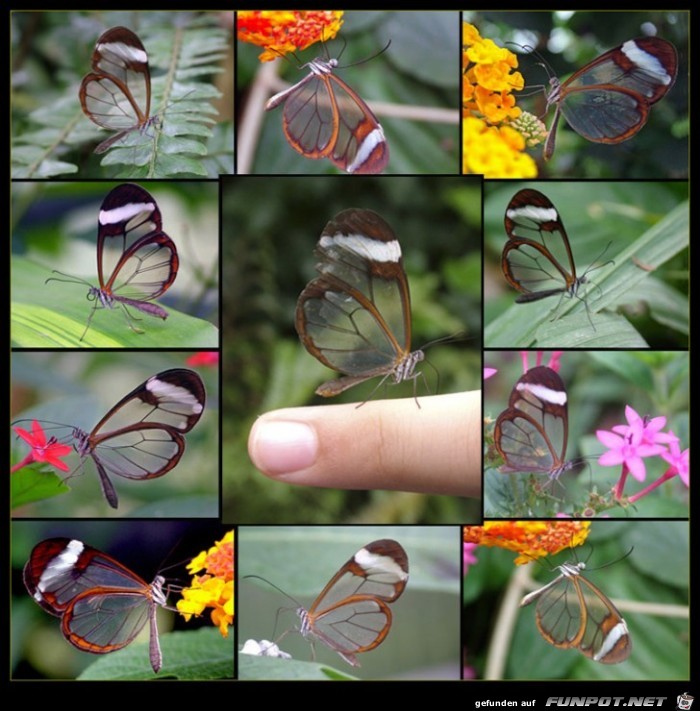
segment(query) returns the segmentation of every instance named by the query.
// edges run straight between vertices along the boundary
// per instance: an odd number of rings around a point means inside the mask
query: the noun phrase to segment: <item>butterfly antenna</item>
[[[388,40],[387,44],[380,50],[374,54],[362,59],[352,63],[338,67],[343,69],[363,64],[372,60],[379,56],[388,50],[391,44],[391,40]],[[338,55],[337,59],[340,59],[340,55]]]
[[[66,283],[73,283],[86,285],[90,287],[92,285],[88,281],[78,277],[72,275],[66,274],[57,270],[52,270],[52,274],[58,274],[66,278],[62,279],[57,277],[50,277],[45,280],[45,284],[51,281],[56,281]]]
[[[301,603],[279,587],[265,578],[261,576],[255,575],[246,575],[241,579],[258,579],[264,582],[273,588],[292,601],[296,606],[301,606]]]

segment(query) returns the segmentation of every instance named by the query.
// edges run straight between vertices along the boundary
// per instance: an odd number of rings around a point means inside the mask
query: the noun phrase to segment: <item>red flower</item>
[[[47,440],[46,435],[41,425],[37,420],[32,420],[32,433],[20,427],[13,427],[16,433],[29,444],[31,450],[24,460],[12,468],[13,472],[33,462],[44,462],[62,471],[69,471],[70,467],[60,459],[70,454],[74,451],[71,446],[58,442],[53,436]]]
[[[219,365],[219,353],[216,351],[204,351],[195,353],[187,358],[185,362],[187,365],[195,367],[210,366],[214,367]]]

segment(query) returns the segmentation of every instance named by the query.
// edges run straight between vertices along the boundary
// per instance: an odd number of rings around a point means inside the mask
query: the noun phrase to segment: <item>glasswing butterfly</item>
[[[96,310],[100,308],[113,308],[118,305],[123,308],[131,329],[138,333],[142,332],[133,324],[134,318],[129,312],[128,307],[164,320],[169,316],[166,310],[152,301],[165,293],[175,280],[180,265],[176,246],[170,237],[162,231],[161,213],[155,200],[146,190],[137,185],[128,183],[116,187],[104,199],[98,216],[97,267],[99,286],[93,286],[79,278],[69,276],[69,281],[89,285],[88,297],[94,304],[80,341],[85,338]]]
[[[145,132],[148,127],[158,122],[158,116],[150,116],[151,92],[151,81],[147,53],[139,37],[127,28],[119,26],[105,31],[97,41],[91,59],[92,71],[83,78],[79,94],[82,109],[86,116],[97,125],[117,132],[98,145],[94,151],[99,155],[133,131]]]
[[[408,557],[403,547],[396,540],[382,539],[371,542],[356,552],[333,576],[308,609],[300,605],[296,611],[300,622],[299,631],[304,638],[313,641],[317,640],[336,652],[349,664],[355,667],[361,666],[356,655],[375,649],[385,640],[391,628],[392,614],[389,605],[397,600],[403,592],[409,577]],[[259,653],[268,656],[264,647]]]
[[[298,152],[310,159],[328,158],[339,169],[352,174],[379,174],[386,168],[389,158],[389,150],[382,128],[374,114],[358,94],[342,80],[333,73],[339,64],[336,58],[323,59],[319,57],[302,66],[309,69],[309,74],[296,84],[271,97],[266,105],[266,110],[271,110],[283,103],[283,129],[288,143]]]
[[[156,608],[166,605],[166,595],[163,590],[164,578],[158,575],[150,585],[114,558],[80,541],[67,538],[51,538],[38,543],[34,548],[24,568],[24,583],[30,595],[45,611],[61,619],[61,630],[65,638],[79,650],[96,654],[104,654],[123,648],[133,641],[148,622],[150,631],[149,659],[154,672],[158,672],[163,664],[156,621]]]
[[[195,426],[203,413],[206,402],[206,393],[200,376],[194,371],[176,368],[153,375],[118,401],[89,432],[78,427],[60,425],[71,430],[65,438],[80,457],[81,463],[89,456],[94,462],[104,497],[112,508],[118,508],[118,496],[109,475],[141,481],[163,476],[177,465],[185,450],[185,434]]]
[[[504,473],[523,472],[547,474],[550,480],[556,480],[563,473],[579,465],[579,460],[565,461],[568,436],[568,418],[567,395],[562,379],[554,370],[546,366],[536,366],[521,376],[511,391],[507,409],[498,416],[494,430],[494,445],[505,462],[499,469]]]
[[[516,303],[528,303],[556,295],[578,298],[580,287],[588,282],[587,275],[591,267],[581,276],[577,276],[573,253],[564,225],[555,206],[543,193],[533,189],[524,189],[517,192],[510,201],[505,211],[504,224],[508,239],[504,246],[501,258],[501,268],[506,279],[520,294],[516,299]],[[588,313],[588,304],[583,298],[585,306]]]
[[[549,160],[554,152],[556,131],[561,114],[577,133],[590,141],[598,143],[616,144],[632,138],[647,122],[652,105],[665,96],[675,82],[678,60],[676,48],[671,42],[657,37],[645,37],[628,41],[596,58],[562,82],[554,76],[550,78],[551,89],[547,97],[547,108],[555,106],[555,114],[544,146],[544,159]]]
[[[536,602],[536,622],[539,632],[547,642],[561,649],[575,648],[592,660],[605,664],[613,664],[625,661],[631,653],[632,645],[627,625],[616,607],[602,591],[582,575],[587,565],[583,561],[576,563],[568,562],[558,567],[560,575],[548,584],[526,595],[520,603],[521,608]]]
[[[373,377],[392,378],[395,383],[417,378],[416,364],[425,358],[421,350],[411,352],[411,314],[409,289],[399,243],[392,229],[381,216],[370,210],[351,208],[336,215],[325,227],[316,248],[318,277],[310,282],[302,292],[297,303],[295,325],[301,341],[307,350],[323,364],[341,373],[343,377],[323,383],[315,392],[324,397],[332,396]]]

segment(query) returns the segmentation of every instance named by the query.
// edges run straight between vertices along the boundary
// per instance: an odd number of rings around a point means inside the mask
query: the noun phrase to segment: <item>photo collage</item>
[[[687,711],[693,699],[690,653],[690,364],[689,141],[690,11],[246,10],[235,7],[218,10],[9,11],[10,52],[10,426],[8,667],[10,680],[100,680],[468,682],[468,705],[567,705],[572,698],[636,698]]]

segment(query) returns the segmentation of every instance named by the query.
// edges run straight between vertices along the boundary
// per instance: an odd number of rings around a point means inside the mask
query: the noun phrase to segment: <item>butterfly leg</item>
[[[140,321],[144,319],[136,317],[130,312],[125,303],[120,303],[124,311],[126,319],[128,325],[131,330],[138,334],[143,334],[145,331],[139,328],[135,325],[135,321]]]
[[[84,331],[79,340],[83,341],[90,327],[94,314],[98,307],[99,302],[96,301],[89,315]]]

